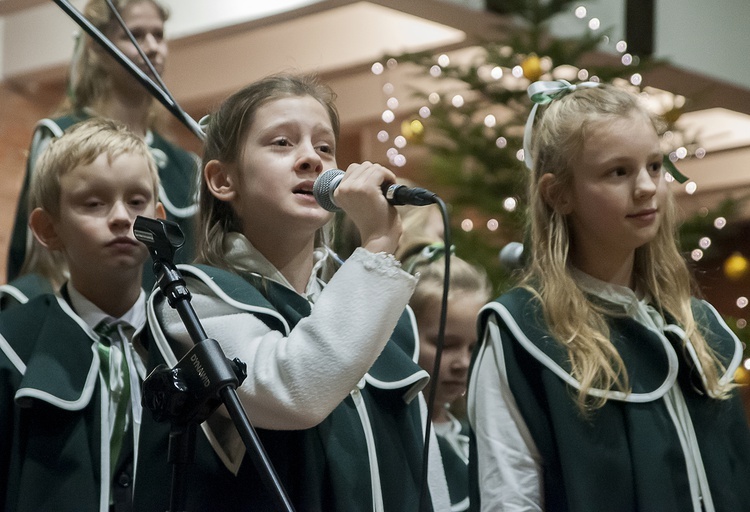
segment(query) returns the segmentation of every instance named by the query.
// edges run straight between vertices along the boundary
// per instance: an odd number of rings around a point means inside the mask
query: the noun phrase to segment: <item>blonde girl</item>
[[[476,438],[477,510],[644,511],[731,511],[744,509],[750,498],[747,481],[750,476],[750,433],[731,379],[743,353],[739,342],[710,304],[692,297],[693,281],[676,244],[675,207],[665,173],[656,122],[635,95],[612,86],[589,83],[574,85],[561,81],[533,83],[528,92],[534,101],[547,105],[527,131],[531,163],[528,262],[520,285],[487,306],[479,318],[483,342],[477,352],[469,387],[469,416]]]

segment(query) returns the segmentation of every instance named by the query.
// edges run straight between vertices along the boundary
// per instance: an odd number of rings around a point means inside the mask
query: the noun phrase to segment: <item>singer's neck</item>
[[[292,237],[284,238],[274,241],[250,240],[253,245],[287,280],[296,292],[304,296],[309,282],[314,264],[313,258],[314,248],[314,237],[307,240],[296,239]]]
[[[102,101],[92,106],[95,113],[104,117],[117,120],[123,123],[135,133],[144,138],[149,128],[149,115],[152,102],[151,97],[146,94],[127,94],[114,92],[106,101]]]

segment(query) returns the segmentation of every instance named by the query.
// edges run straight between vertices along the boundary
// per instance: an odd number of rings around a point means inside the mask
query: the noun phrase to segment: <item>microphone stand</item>
[[[193,461],[197,426],[208,418],[219,405],[225,405],[263,482],[274,496],[278,510],[293,512],[293,507],[264,449],[237,396],[236,388],[246,377],[246,365],[238,359],[228,360],[216,340],[208,338],[190,302],[191,296],[182,276],[172,261],[174,252],[185,240],[178,224],[168,221],[137,216],[133,229],[136,238],[147,246],[151,255],[158,285],[172,308],[176,309],[195,345],[172,369],[163,364],[156,367],[143,382],[143,406],[152,411],[156,421],[170,421],[169,460],[173,465],[169,512],[181,512],[185,510],[186,470]]]

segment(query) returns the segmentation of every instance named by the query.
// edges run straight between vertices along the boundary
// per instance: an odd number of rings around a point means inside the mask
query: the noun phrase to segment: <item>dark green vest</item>
[[[372,493],[366,441],[361,421],[350,395],[321,423],[312,429],[298,431],[256,430],[285,488],[297,511],[344,512],[372,510]],[[368,373],[371,378],[361,392],[366,404],[374,435],[385,510],[392,512],[413,512],[418,510],[422,447],[422,424],[417,399],[406,404],[403,397],[406,389],[426,375],[414,361],[416,342],[411,317],[404,313],[385,348]],[[189,511],[273,511],[273,502],[247,455],[236,476],[229,472],[209,444],[205,435],[198,433],[196,464],[190,468],[187,501]],[[253,308],[253,313],[270,328],[286,334],[303,318],[310,314],[310,305],[306,300],[287,288],[257,276],[246,276],[247,281],[234,274],[213,268],[180,266],[183,273],[214,283],[232,299]],[[144,412],[135,498],[136,510],[163,512],[168,504],[170,467],[166,459],[168,425],[155,423],[148,412]],[[151,346],[152,366],[164,361],[163,355]],[[402,380],[408,383],[401,387],[388,385]],[[385,383],[380,388],[372,383],[378,381]],[[246,411],[252,423],[252,411]]]
[[[746,510],[750,501],[750,434],[741,403],[736,394],[728,400],[713,400],[703,393],[699,364],[690,356],[677,326],[667,325],[664,333],[668,342],[631,318],[614,316],[608,319],[612,342],[624,360],[633,392],[626,397],[610,398],[605,405],[584,419],[575,404],[576,384],[571,376],[566,351],[548,332],[538,303],[527,290],[513,289],[485,308],[480,316],[480,327],[483,331],[491,315],[498,319],[505,366],[513,395],[543,460],[543,494],[547,511],[594,512],[684,512],[693,510],[683,449],[663,396],[676,380],[685,398],[703,461],[716,510],[722,512]],[[694,315],[709,343],[732,373],[736,368],[741,350],[739,344],[711,307],[695,299],[692,304]],[[472,509],[478,510],[476,481],[473,477]]]
[[[100,510],[101,480],[101,395],[98,375],[99,363],[93,356],[95,339],[81,327],[81,320],[68,308],[63,308],[53,294],[39,296],[0,315],[0,332],[8,345],[0,343],[0,503],[3,510],[22,512],[54,511],[93,512]],[[122,499],[127,511],[131,501],[132,445],[130,451],[120,459],[115,471],[113,493],[116,499]],[[109,496],[109,483],[105,491]]]
[[[0,312],[16,305],[23,304],[32,298],[47,293],[55,293],[49,281],[38,274],[26,274],[5,285],[0,285]]]

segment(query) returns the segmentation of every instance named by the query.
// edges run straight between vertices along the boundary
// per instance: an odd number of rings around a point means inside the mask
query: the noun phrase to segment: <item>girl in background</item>
[[[404,269],[420,277],[409,304],[414,313],[419,331],[420,350],[419,355],[419,365],[431,374],[431,378],[438,378],[432,415],[433,427],[437,436],[450,493],[452,511],[464,511],[469,509],[469,446],[468,427],[462,415],[458,417],[451,412],[451,407],[456,406],[463,412],[468,373],[472,351],[476,343],[476,318],[481,307],[489,300],[491,291],[489,281],[483,271],[451,253],[449,290],[443,351],[438,376],[432,374],[435,364],[445,272],[446,249],[443,242],[429,243],[417,241],[414,237],[408,237],[414,240],[411,246],[399,247],[397,253],[404,262]],[[401,217],[405,227],[402,242],[406,238],[408,221],[414,214]],[[433,207],[423,207],[420,211],[429,211]],[[411,228],[419,232],[421,224]]]
[[[561,81],[533,83],[528,92],[534,101],[548,105],[525,135],[531,146],[529,248],[522,283],[487,306],[479,317],[482,338],[470,376],[468,410],[476,442],[472,455],[478,478],[473,509],[480,510],[727,512],[746,509],[750,499],[750,431],[732,380],[743,351],[739,342],[712,306],[691,296],[693,281],[676,243],[675,208],[662,165],[663,158],[656,122],[635,95],[612,86],[587,83],[585,88]]]

